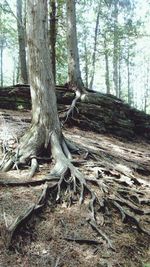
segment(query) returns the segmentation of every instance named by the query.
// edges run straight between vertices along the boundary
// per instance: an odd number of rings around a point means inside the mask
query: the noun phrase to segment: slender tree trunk
[[[148,105],[149,91],[149,72],[150,74],[149,66],[147,66],[146,75],[145,91],[144,100],[144,110],[146,114],[147,112]]]
[[[89,74],[88,67],[88,54],[86,40],[84,46],[85,60],[85,85],[88,89],[88,78]]]
[[[3,49],[3,43],[1,43],[0,50],[0,71],[1,83],[1,87],[3,87],[3,51],[4,47]]]
[[[131,105],[132,103],[132,95],[130,81],[130,50],[129,45],[130,45],[128,40],[128,44],[127,59],[127,79],[128,93],[128,104]]]
[[[17,24],[18,32],[19,50],[20,64],[20,68],[21,82],[27,84],[28,82],[28,76],[26,60],[26,46],[25,33],[25,29],[23,24],[22,13],[22,0],[17,0]]]
[[[81,76],[79,61],[79,57],[77,41],[76,19],[75,1],[76,0],[68,0],[66,1],[67,5],[67,38],[68,56],[68,68],[69,82],[72,87],[79,88],[83,88],[83,84]]]
[[[110,94],[110,85],[109,70],[109,60],[108,56],[109,58],[108,54],[107,41],[105,36],[104,39],[104,48],[105,62],[105,78],[106,90],[107,94]]]
[[[94,42],[94,46],[92,58],[92,70],[91,77],[90,86],[89,86],[91,90],[93,87],[93,85],[95,73],[95,68],[96,58],[97,44],[98,32],[99,26],[100,12],[100,8],[101,2],[100,2],[98,7],[98,11],[96,21],[95,29]]]
[[[13,59],[13,74],[12,81],[14,86],[16,83],[16,66],[17,68],[16,63],[15,56]]]
[[[115,0],[114,3],[114,10],[113,14],[114,20],[114,32],[113,49],[113,75],[114,89],[117,97],[119,97],[118,82],[118,52],[119,54],[118,47],[118,0]]]
[[[19,83],[20,69],[20,63],[19,56],[18,56],[16,70],[16,83]]]
[[[52,68],[54,80],[55,83],[56,81],[56,48],[55,50],[56,42],[56,33],[57,35],[56,30],[56,0],[51,0],[50,3],[50,40],[51,54],[52,64]]]
[[[119,95],[120,100],[122,96],[122,87],[121,89],[122,84],[121,73],[121,55],[119,58],[119,63],[118,76],[119,82],[118,80],[119,84],[118,82]]]

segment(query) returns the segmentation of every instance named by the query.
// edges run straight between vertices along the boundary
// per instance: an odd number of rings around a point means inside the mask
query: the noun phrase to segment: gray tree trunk
[[[28,0],[28,6],[27,4],[28,12],[28,18],[27,39],[29,55],[29,72],[31,93],[32,107],[32,125],[38,126],[43,134],[41,139],[44,138],[44,143],[47,143],[49,140],[49,135],[53,130],[60,134],[60,126],[58,117],[56,99],[54,81],[52,71],[51,61],[50,56],[48,44],[49,44],[48,35],[47,10],[47,0],[42,1],[40,0],[34,0],[32,1]]]
[[[119,60],[118,73],[118,84],[119,94],[119,98],[123,97],[122,96],[122,90],[121,85],[122,87],[122,82],[121,69],[122,71],[121,65],[122,61],[121,56],[120,54]]]
[[[19,164],[24,164],[31,161],[31,169],[29,177],[32,177],[38,167],[37,157],[43,149],[48,149],[54,159],[55,165],[51,173],[53,175],[64,175],[68,168],[72,168],[74,172],[74,166],[70,163],[71,155],[68,149],[67,144],[62,134],[58,114],[57,108],[55,88],[52,70],[51,60],[49,50],[48,25],[48,15],[47,0],[27,0],[27,12],[28,16],[27,21],[27,40],[28,50],[29,66],[30,88],[32,107],[32,117],[31,126],[21,139],[15,155],[6,161],[2,169],[3,171],[7,171],[13,167],[14,163]]]
[[[128,52],[127,57],[127,82],[128,86],[127,84],[128,88],[128,104],[131,105],[132,100],[131,99],[131,95],[130,80],[130,59],[129,48],[128,46],[128,50],[127,54]]]
[[[0,83],[2,88],[3,86],[3,50],[4,48],[2,43],[1,42],[0,49],[0,72],[1,82]]]
[[[114,32],[113,49],[113,75],[114,89],[117,97],[119,97],[118,80],[118,56],[119,52],[118,49],[119,51],[118,44],[118,0],[115,0],[114,3],[113,20],[114,18]]]
[[[83,87],[83,84],[81,76],[79,61],[79,57],[77,41],[76,19],[75,2],[75,0],[68,0],[66,1],[67,5],[67,38],[68,56],[68,70],[69,82],[71,86],[81,88]]]
[[[84,49],[85,57],[85,85],[88,89],[88,80],[89,76],[88,61],[88,57],[87,44],[85,39]]]
[[[107,94],[110,94],[110,85],[109,70],[109,58],[108,54],[107,41],[105,36],[104,39],[104,48],[105,62],[105,77],[106,91]]]
[[[95,74],[95,68],[96,58],[97,44],[98,32],[99,26],[100,12],[100,8],[101,2],[99,2],[98,9],[98,11],[96,21],[95,29],[94,42],[94,46],[92,58],[92,71],[90,84],[89,86],[91,90],[93,87],[94,78]]]
[[[149,84],[149,76],[150,72],[149,65],[148,63],[146,70],[146,81],[144,87],[145,87],[144,102],[144,112],[147,113],[148,103],[150,91]]]
[[[56,81],[56,48],[55,50],[56,42],[56,0],[51,0],[50,3],[50,40],[51,54],[52,64],[52,68],[54,80],[55,83]]]
[[[20,69],[21,82],[27,84],[28,82],[28,74],[27,70],[26,55],[26,45],[25,34],[25,30],[23,22],[22,13],[22,0],[17,0],[17,21],[18,35],[19,47],[19,51]]]

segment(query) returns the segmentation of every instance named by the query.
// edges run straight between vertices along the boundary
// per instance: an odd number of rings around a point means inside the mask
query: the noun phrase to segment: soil
[[[68,202],[67,194],[64,190],[64,197],[58,201],[50,195],[47,197],[47,201],[45,206],[17,229],[12,239],[11,245],[7,248],[7,230],[16,218],[36,202],[45,186],[45,184],[33,186],[5,186],[0,182],[0,197],[1,203],[0,210],[0,229],[1,233],[0,246],[0,267],[16,266],[23,267],[45,266],[58,267],[93,267],[146,267],[150,266],[150,248],[149,235],[140,230],[131,218],[122,222],[122,218],[116,207],[112,205],[108,202],[107,209],[103,212],[98,212],[96,218],[100,229],[112,242],[113,248],[110,248],[106,239],[91,227],[88,218],[89,214],[88,210],[89,196],[85,195],[84,203],[80,206],[78,201],[74,201],[71,206]],[[141,194],[141,199],[144,198],[147,200],[141,200],[139,207],[147,210],[149,203],[150,195],[149,191],[150,183],[150,144],[143,139],[138,139],[130,141],[123,139],[119,139],[109,135],[97,134],[91,131],[84,131],[75,127],[64,128],[64,134],[66,138],[76,143],[81,149],[81,153],[73,155],[74,159],[80,170],[90,179],[102,171],[109,179],[109,198],[113,197],[117,188],[126,188],[126,190],[132,190]],[[17,145],[18,139],[29,126],[30,120],[30,111],[10,111],[0,109],[0,142],[4,149],[8,149],[13,148]],[[30,168],[26,165],[26,169],[18,170],[12,170],[7,174],[0,173],[0,181],[14,178],[20,181],[26,178]],[[49,171],[53,163],[47,159],[43,160],[39,158],[40,166],[39,171],[32,180],[38,181],[43,178]],[[149,229],[149,212],[143,219],[140,219],[144,225],[145,229]],[[93,187],[97,195],[101,196],[102,192],[94,184],[90,186]],[[0,160],[2,160],[3,155],[1,151]]]

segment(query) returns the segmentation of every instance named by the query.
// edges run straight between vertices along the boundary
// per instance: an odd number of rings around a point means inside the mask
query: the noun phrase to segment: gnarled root
[[[5,156],[5,158],[2,163],[1,168],[2,171],[5,172],[9,171],[11,168],[15,169],[13,168],[19,169],[20,164],[21,165],[30,163],[31,164],[31,168],[29,176],[30,179],[35,173],[38,169],[38,164],[37,157],[40,151],[44,146],[45,139],[45,135],[44,131],[41,127],[37,127],[33,125],[28,131],[20,140],[20,142],[16,149]]]

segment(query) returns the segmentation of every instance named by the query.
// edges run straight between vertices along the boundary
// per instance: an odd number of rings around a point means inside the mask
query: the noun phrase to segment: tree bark
[[[55,84],[56,82],[56,48],[55,50],[56,42],[56,33],[57,35],[56,30],[56,0],[51,0],[50,3],[50,40],[51,54],[52,64],[52,68],[54,80]]]
[[[147,63],[146,74],[145,90],[144,99],[144,112],[147,113],[148,104],[149,92],[149,75],[150,71],[149,67],[149,63]]]
[[[3,41],[1,41],[0,50],[0,71],[1,83],[1,87],[3,87],[3,49],[4,49],[3,45]]]
[[[95,73],[95,67],[96,59],[97,43],[98,34],[99,26],[100,10],[101,1],[100,3],[99,1],[98,10],[96,21],[95,29],[94,42],[94,46],[92,58],[92,71],[90,84],[89,88],[90,86],[90,89],[93,89],[93,85]]]
[[[48,40],[47,15],[47,1],[34,0],[32,4],[30,0],[28,0],[28,28],[27,39],[29,51],[29,66],[30,82],[30,86],[32,105],[32,123],[33,127],[37,126],[44,132],[43,137],[44,138],[43,142],[46,143],[49,141],[49,134],[55,130],[60,136],[60,125],[57,112],[56,96],[55,93],[54,81],[52,73],[51,61],[49,53]]]
[[[114,9],[113,13],[114,23],[114,32],[113,49],[113,75],[114,89],[117,97],[119,97],[118,82],[118,52],[119,54],[118,47],[118,0],[115,0],[114,3]]]
[[[88,57],[87,44],[85,39],[84,49],[85,57],[85,85],[87,89],[88,87],[89,74],[88,63]]]
[[[28,82],[28,75],[26,59],[26,44],[25,35],[25,31],[23,23],[22,12],[22,0],[17,0],[17,21],[18,35],[19,47],[19,51],[20,69],[21,82],[25,84],[29,83]]]
[[[130,79],[130,44],[128,39],[127,55],[127,79],[128,93],[128,104],[131,105],[132,105],[132,93]]]
[[[107,94],[110,94],[110,85],[109,70],[109,60],[108,56],[109,58],[108,54],[107,41],[105,36],[104,39],[104,48],[105,62],[105,77],[106,91]]]
[[[49,149],[55,162],[55,165],[51,173],[62,176],[68,169],[75,172],[74,167],[70,162],[71,156],[64,138],[63,137],[58,116],[56,98],[55,89],[50,56],[48,43],[48,20],[47,16],[48,12],[47,7],[47,0],[27,0],[27,11],[28,17],[27,22],[27,40],[29,60],[29,66],[30,88],[32,107],[32,119],[30,128],[20,140],[19,146],[9,159],[4,162],[2,170],[7,171],[15,165],[31,162],[31,169],[29,177],[32,177],[38,167],[37,157],[43,149]]]
[[[82,79],[81,76],[79,61],[79,57],[77,39],[76,20],[75,1],[76,0],[68,0],[66,1],[67,5],[67,38],[68,56],[68,68],[69,82],[71,86],[77,88],[75,87],[82,89],[83,85]]]

